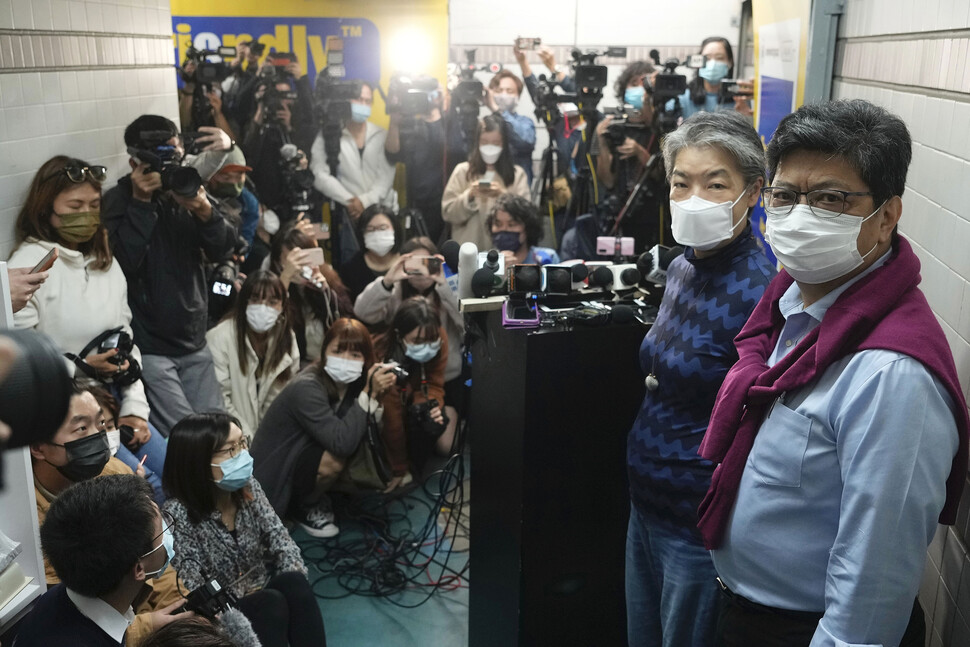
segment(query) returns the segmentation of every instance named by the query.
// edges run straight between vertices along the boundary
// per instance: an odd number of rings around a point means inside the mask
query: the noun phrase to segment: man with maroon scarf
[[[718,464],[709,492],[700,507],[699,528],[712,554],[723,592],[718,631],[723,645],[832,647],[924,645],[924,614],[915,600],[929,544],[939,523],[953,523],[967,468],[968,413],[948,343],[918,285],[920,264],[907,240],[896,232],[911,152],[909,131],[899,118],[865,101],[838,101],[804,106],[781,121],[766,151],[771,186],[763,190],[768,242],[784,268],[768,289],[736,340],[739,358],[721,387],[700,454]]]

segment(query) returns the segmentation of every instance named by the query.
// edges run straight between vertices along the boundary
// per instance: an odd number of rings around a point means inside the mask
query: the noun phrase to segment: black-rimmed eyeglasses
[[[806,202],[813,214],[820,218],[834,218],[842,214],[851,203],[850,198],[860,196],[872,196],[872,192],[849,192],[832,189],[818,189],[804,192],[780,187],[766,187],[761,190],[764,207],[769,216],[784,216],[790,213],[803,194],[806,198]]]

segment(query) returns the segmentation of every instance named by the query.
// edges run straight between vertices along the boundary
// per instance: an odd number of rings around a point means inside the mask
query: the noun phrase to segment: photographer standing
[[[339,259],[348,260],[360,248],[353,231],[354,224],[366,208],[378,203],[396,213],[398,206],[396,193],[392,188],[395,170],[385,157],[385,143],[388,132],[369,121],[373,100],[373,88],[369,83],[360,82],[360,96],[350,101],[352,119],[346,122],[341,132],[339,160],[336,176],[332,175],[325,150],[325,144],[322,130],[317,136],[313,144],[311,154],[311,168],[315,176],[314,186],[328,198],[344,206],[350,221],[341,223],[339,238]]]
[[[222,400],[215,377],[211,355],[205,346],[207,292],[204,259],[220,259],[232,250],[237,233],[225,220],[218,205],[211,203],[195,172],[195,190],[186,196],[175,191],[191,189],[190,182],[173,187],[163,183],[193,175],[180,167],[183,150],[175,124],[163,116],[143,115],[130,124],[125,131],[125,142],[129,149],[132,172],[105,194],[101,213],[116,257],[129,283],[128,297],[136,343],[143,353],[143,379],[152,408],[150,421],[165,435],[178,420],[193,412],[222,409]],[[162,155],[172,155],[161,174],[142,159],[157,159]]]
[[[454,166],[467,157],[464,144],[457,132],[449,128],[442,114],[444,94],[436,79],[422,76],[414,81],[414,87],[436,87],[428,93],[428,110],[419,114],[407,114],[399,108],[392,108],[385,146],[386,159],[391,164],[404,163],[406,168],[406,189],[407,207],[419,210],[423,218],[428,237],[435,242],[441,242],[444,226],[441,214],[441,200],[447,178]]]
[[[667,219],[660,217],[666,206],[664,172],[658,156],[654,167],[644,176],[644,171],[651,159],[659,150],[659,137],[651,125],[653,110],[649,100],[651,78],[654,73],[654,66],[646,61],[637,61],[628,65],[617,80],[614,87],[618,102],[624,107],[626,118],[611,116],[605,118],[596,127],[596,144],[592,147],[596,158],[596,172],[603,186],[611,191],[605,203],[600,206],[612,223],[642,179],[639,196],[631,204],[617,232],[635,239],[637,253],[660,243],[669,243],[671,236]]]
[[[299,211],[308,211],[297,207],[306,205],[304,191],[311,189],[312,176],[308,173],[305,152],[312,141],[314,129],[312,116],[304,107],[296,79],[283,67],[269,64],[261,71],[255,96],[257,105],[242,145],[248,165],[252,168],[251,177],[258,193],[259,201],[274,211],[284,224],[296,218]]]
[[[730,97],[720,94],[720,81],[734,77],[734,61],[732,48],[728,40],[722,37],[709,37],[702,42],[700,53],[705,59],[705,66],[697,71],[697,75],[690,83],[687,89],[679,99],[684,119],[699,111],[712,112],[722,110],[733,110],[750,117],[753,113],[747,97],[741,95]],[[752,89],[751,80],[738,83]],[[673,109],[673,99],[668,104],[668,110]]]
[[[501,115],[509,125],[509,145],[511,149],[513,162],[525,171],[528,183],[531,184],[533,175],[532,155],[536,141],[536,129],[534,121],[529,117],[517,114],[516,110],[524,85],[522,80],[507,70],[501,70],[490,80],[486,95],[487,106],[494,112]]]

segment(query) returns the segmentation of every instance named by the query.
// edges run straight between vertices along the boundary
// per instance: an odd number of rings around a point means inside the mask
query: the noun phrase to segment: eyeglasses
[[[244,436],[237,442],[233,443],[226,448],[217,450],[212,453],[215,455],[228,453],[231,457],[235,457],[240,451],[249,449],[249,439]]]
[[[44,179],[45,182],[58,176],[62,173],[66,174],[69,180],[74,183],[80,183],[84,181],[86,175],[92,181],[99,183],[103,183],[107,177],[107,168],[99,165],[95,166],[83,166],[71,164],[56,172]]]
[[[373,233],[379,231],[384,231],[391,230],[392,226],[388,224],[381,224],[383,225],[373,226],[374,227],[369,226],[365,228],[364,233]]]
[[[872,192],[849,192],[832,189],[820,189],[804,192],[796,191],[780,187],[765,187],[761,191],[764,206],[769,216],[787,216],[799,202],[802,195],[806,196],[806,201],[810,209],[815,216],[825,219],[831,219],[843,214],[848,205],[850,197],[861,196],[872,196]]]

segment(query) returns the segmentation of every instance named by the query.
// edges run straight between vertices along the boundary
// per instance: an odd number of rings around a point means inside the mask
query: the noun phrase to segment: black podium
[[[637,355],[646,327],[638,324],[557,330],[528,331],[503,329],[499,312],[468,314],[471,329],[480,333],[472,345],[472,379],[470,414],[471,472],[474,480],[471,520],[469,647],[596,646],[625,646],[624,558],[629,502],[625,463],[626,437],[644,395],[644,386]]]

